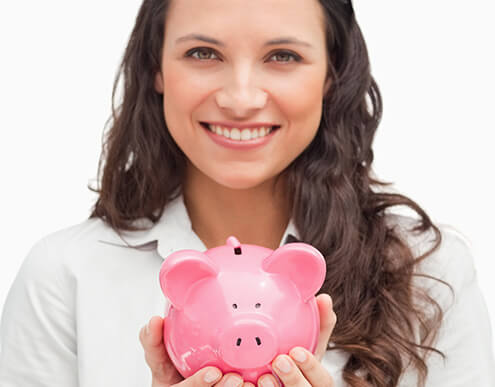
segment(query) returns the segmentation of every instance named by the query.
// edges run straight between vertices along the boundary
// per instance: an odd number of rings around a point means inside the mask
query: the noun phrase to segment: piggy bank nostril
[[[255,339],[258,346],[262,345],[261,344],[261,341],[259,337],[256,337]],[[242,341],[242,339],[240,338],[238,338],[236,344],[236,346],[240,346]]]

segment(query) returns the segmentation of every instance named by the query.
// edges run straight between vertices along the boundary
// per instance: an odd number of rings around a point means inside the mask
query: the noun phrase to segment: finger
[[[244,382],[242,387],[255,387],[255,385],[253,383],[249,382]]]
[[[222,374],[218,368],[214,367],[206,367],[197,371],[197,372],[176,385],[182,387],[201,387],[212,386],[220,380],[221,380]]]
[[[223,375],[222,379],[216,384],[216,387],[239,387],[243,386],[244,382],[241,376],[237,374],[233,373],[228,373],[224,375]]]
[[[258,379],[258,384],[257,382],[258,387],[278,387],[282,385],[276,380],[276,379],[273,375],[269,374],[265,374]]]
[[[315,356],[319,362],[321,361],[327,349],[328,343],[337,320],[336,314],[333,311],[333,305],[331,297],[327,294],[323,293],[316,297],[317,302],[319,311],[320,319],[320,330],[319,334],[318,343],[315,352]]]
[[[284,386],[310,387],[309,382],[305,378],[301,371],[296,365],[292,359],[287,355],[283,354],[276,357],[276,358],[272,364],[273,369],[282,382]]]
[[[145,359],[151,371],[153,379],[158,383],[168,383],[172,384],[177,383],[183,380],[181,376],[177,371],[170,359],[166,350],[163,340],[163,328],[164,320],[159,316],[153,316],[150,320],[147,326],[143,327],[140,332],[139,337],[145,353]]]
[[[310,385],[315,386],[325,386],[330,387],[334,385],[333,380],[331,376],[319,360],[309,351],[301,347],[294,347],[289,353],[290,356],[294,361]]]

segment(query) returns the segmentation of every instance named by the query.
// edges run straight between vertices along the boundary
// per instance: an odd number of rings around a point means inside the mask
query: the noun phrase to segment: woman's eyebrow
[[[183,42],[190,40],[197,40],[224,47],[226,45],[222,42],[218,41],[219,40],[200,34],[192,33],[181,37],[177,39],[175,43],[176,45]],[[276,45],[285,44],[291,44],[300,45],[312,48],[314,47],[309,43],[298,39],[294,37],[282,37],[276,39],[270,40],[265,43],[264,46]]]

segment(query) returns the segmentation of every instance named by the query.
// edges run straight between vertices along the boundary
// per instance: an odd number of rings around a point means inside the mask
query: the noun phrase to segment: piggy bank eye
[[[237,304],[234,303],[232,306],[234,309],[237,309]]]
[[[256,303],[255,308],[260,308],[261,306],[261,304],[260,303]]]

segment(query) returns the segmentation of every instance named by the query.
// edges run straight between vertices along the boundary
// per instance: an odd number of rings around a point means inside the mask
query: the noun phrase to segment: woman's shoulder
[[[16,321],[19,316],[19,310],[23,310],[26,315],[59,308],[53,313],[60,313],[64,310],[71,310],[73,294],[77,281],[74,274],[76,268],[80,263],[79,257],[88,256],[88,252],[96,245],[97,237],[101,232],[105,232],[105,226],[100,219],[88,219],[82,222],[50,232],[32,243],[22,261],[18,272],[12,284],[6,301],[3,315],[5,324],[9,321]],[[32,305],[42,307],[33,311]]]
[[[436,278],[446,282],[451,286],[455,294],[477,279],[471,244],[468,238],[452,225],[441,223],[435,223],[439,230],[440,240],[440,245],[418,263],[415,267],[415,275],[414,280],[416,284],[429,290],[430,294],[444,303],[451,304],[453,296],[448,287],[434,279]],[[410,247],[413,254],[416,259],[429,252],[438,242],[438,237],[432,228],[422,232],[415,231],[414,228],[419,225],[419,220],[410,216],[394,214],[389,214],[387,220],[389,227],[393,228],[397,235]]]
[[[78,261],[82,257],[90,255],[92,251],[98,249],[101,244],[99,241],[114,231],[99,218],[91,218],[69,226],[49,232],[42,237],[32,242],[27,254],[22,262],[18,276],[22,277],[25,276],[38,281],[48,281],[59,280],[63,275],[72,270],[73,266],[78,265]]]
[[[111,227],[101,219],[96,217],[94,218],[90,218],[59,229],[48,232],[44,237],[35,242],[35,245],[41,243],[45,243],[56,249],[76,248],[80,245],[90,245],[107,238],[107,236],[115,233]]]
[[[428,357],[428,376],[427,385],[453,385],[461,379],[470,385],[483,386],[494,385],[495,377],[492,343],[493,341],[489,315],[484,298],[479,286],[470,240],[452,225],[437,223],[441,239],[439,246],[416,265],[413,285],[424,288],[430,297],[436,301],[443,311],[441,326],[433,346],[447,357],[433,356]],[[431,229],[423,233],[417,233],[413,229],[418,223],[415,219],[404,216],[393,216],[389,220],[397,231],[411,247],[416,258],[429,251],[436,243],[435,233]],[[415,372],[406,372],[401,385],[413,385]],[[434,311],[431,304],[418,300],[421,310],[430,312]],[[436,280],[434,278],[446,282],[450,287]]]

